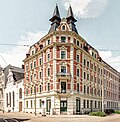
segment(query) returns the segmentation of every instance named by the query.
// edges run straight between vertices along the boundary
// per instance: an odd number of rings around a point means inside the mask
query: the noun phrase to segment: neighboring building
[[[0,110],[4,110],[4,78],[3,69],[0,65]]]
[[[104,85],[103,83],[104,87],[104,107],[105,109],[109,109],[110,108],[116,110],[114,109],[119,109],[120,105],[119,107],[119,97],[120,93],[119,89],[120,73],[113,68],[105,62],[104,63],[104,74],[103,72],[104,78]]]
[[[78,33],[75,25],[76,19],[74,18],[71,6],[69,7],[67,17],[62,19],[61,20],[58,8],[57,5],[54,11],[53,16],[50,20],[52,22],[51,27],[47,35],[45,36],[36,43],[30,47],[29,52],[26,54],[26,58],[24,60],[25,72],[24,76],[25,76],[24,82],[25,98],[25,112],[30,112],[35,113],[33,112],[41,113],[45,112],[47,114],[76,114],[83,113],[91,111],[97,111],[102,109],[104,104],[103,98],[104,90],[103,82],[104,80],[103,70],[110,70],[103,67],[107,64],[100,58],[98,51],[86,42]],[[117,79],[114,83],[114,89],[117,88],[118,80],[118,72],[115,72],[114,75]],[[117,109],[117,101],[118,103],[117,96],[119,95],[116,95],[115,104]],[[115,95],[117,92],[115,89]]]
[[[23,88],[24,84],[23,86],[24,80],[24,70],[21,68],[9,65],[5,68],[4,67],[5,82],[4,97],[4,110],[7,112],[24,112],[24,86]]]

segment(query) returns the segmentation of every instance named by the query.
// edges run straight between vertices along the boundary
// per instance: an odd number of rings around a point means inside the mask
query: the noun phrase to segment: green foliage
[[[115,110],[114,113],[116,114],[120,114],[120,110]]]
[[[100,111],[96,112],[90,112],[89,115],[92,116],[96,116],[105,117],[107,115],[103,112],[98,112]]]

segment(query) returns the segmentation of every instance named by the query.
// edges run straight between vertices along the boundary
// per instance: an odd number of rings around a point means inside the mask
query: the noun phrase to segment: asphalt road
[[[0,118],[0,122],[19,122],[17,120],[11,119],[6,119]]]

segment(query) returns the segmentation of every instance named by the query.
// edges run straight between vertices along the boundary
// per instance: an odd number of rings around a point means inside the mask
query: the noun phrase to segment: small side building
[[[5,81],[4,97],[4,110],[7,112],[24,112],[24,86],[23,88],[24,78],[23,80],[24,76],[24,69],[17,67],[9,65],[4,69]]]

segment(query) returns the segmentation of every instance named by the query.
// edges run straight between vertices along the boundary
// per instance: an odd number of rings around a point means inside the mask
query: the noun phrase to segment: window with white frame
[[[80,43],[77,39],[77,46],[80,46]]]
[[[77,53],[77,57],[75,58],[77,58],[77,62],[80,62],[80,58],[78,54]]]
[[[42,85],[40,85],[39,87],[39,91],[41,94],[42,90]]]
[[[86,79],[86,72],[84,72],[84,79]]]
[[[87,61],[87,66],[89,69],[89,61]]]
[[[46,45],[49,45],[50,43],[50,39],[48,39]]]
[[[77,84],[77,92],[81,91],[80,90],[80,87],[78,82]]]
[[[40,70],[39,75],[40,80],[42,77],[42,72]]]
[[[36,73],[34,73],[34,80],[36,80]]]
[[[48,83],[47,86],[47,90],[50,91],[50,83]]]
[[[47,61],[50,61],[50,53],[48,53],[47,56]]]
[[[84,59],[84,66],[86,66],[86,59]]]
[[[62,30],[65,30],[65,25],[63,25],[62,28]]]
[[[32,71],[32,61],[30,64],[30,68]]]
[[[26,66],[26,71],[28,71],[28,63]]]
[[[66,66],[61,66],[61,73],[66,73]]]
[[[36,61],[34,61],[34,68],[36,68]]]
[[[39,64],[42,65],[42,58],[39,59]]]
[[[47,76],[50,76],[50,68],[48,68],[47,71]]]
[[[61,59],[66,59],[66,51],[61,51]]]
[[[81,70],[77,69],[77,74],[78,78],[80,75],[80,71]]]
[[[61,42],[66,42],[66,37],[65,36],[61,36]]]
[[[32,83],[32,73],[30,76],[30,80]]]
[[[40,98],[39,103],[39,107],[42,108],[42,100]]]

